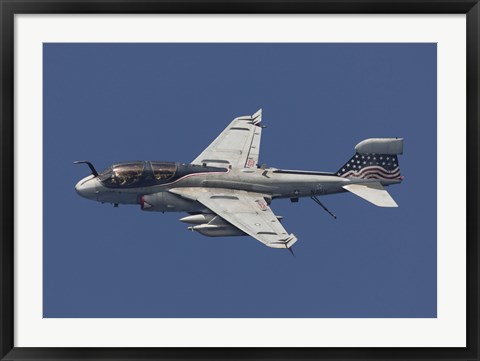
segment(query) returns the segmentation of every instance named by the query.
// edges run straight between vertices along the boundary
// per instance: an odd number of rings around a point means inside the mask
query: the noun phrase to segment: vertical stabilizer
[[[400,173],[400,169],[397,154],[403,154],[403,138],[372,138],[360,142],[355,148],[356,154],[335,173],[339,176],[347,178],[400,180],[403,178]]]

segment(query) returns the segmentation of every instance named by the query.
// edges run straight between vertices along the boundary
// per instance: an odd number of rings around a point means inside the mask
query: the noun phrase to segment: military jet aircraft
[[[179,220],[192,225],[188,229],[206,236],[230,236],[249,235],[269,247],[289,250],[297,240],[296,236],[287,232],[280,222],[282,217],[276,216],[269,206],[273,199],[289,198],[296,203],[300,197],[310,197],[332,216],[337,217],[324,206],[317,196],[349,191],[379,207],[397,207],[396,203],[383,187],[402,182],[397,155],[403,153],[403,138],[376,138],[364,140],[356,145],[354,156],[334,173],[280,169],[259,165],[259,154],[262,129],[262,109],[252,115],[236,117],[225,129],[201,154],[190,163],[179,163],[159,161],[133,161],[117,163],[98,173],[90,161],[75,161],[88,165],[92,173],[78,182],[75,187],[77,193],[82,197],[103,203],[140,205],[142,211],[157,212],[185,212],[189,215]]]

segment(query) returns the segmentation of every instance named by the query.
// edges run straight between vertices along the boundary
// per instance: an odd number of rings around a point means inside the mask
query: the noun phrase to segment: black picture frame
[[[479,93],[480,77],[479,73],[480,7],[479,0],[290,0],[146,0],[80,1],[50,0],[28,1],[0,0],[1,32],[1,97],[0,101],[1,115],[1,184],[0,201],[1,205],[0,224],[1,233],[0,254],[1,258],[0,279],[1,294],[0,301],[0,356],[2,360],[92,360],[178,359],[286,359],[385,360],[389,359],[404,360],[479,360],[479,265],[478,228],[479,184]],[[108,14],[163,13],[280,13],[285,14],[289,13],[412,14],[466,14],[467,26],[467,189],[467,347],[463,348],[19,348],[14,346],[14,132],[14,15],[19,14]]]

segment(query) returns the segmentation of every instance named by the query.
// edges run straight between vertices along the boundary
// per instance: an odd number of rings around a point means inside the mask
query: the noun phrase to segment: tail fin
[[[354,156],[335,173],[340,177],[351,178],[397,180],[404,179],[400,174],[400,169],[397,154],[403,154],[403,138],[371,138],[358,143],[355,148],[356,152]]]

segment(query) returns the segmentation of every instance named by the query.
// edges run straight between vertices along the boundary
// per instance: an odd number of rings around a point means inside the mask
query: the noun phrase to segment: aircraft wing
[[[298,239],[292,234],[288,234],[280,222],[267,204],[262,194],[238,190],[223,189],[217,188],[176,188],[168,190],[173,193],[189,199],[198,201],[222,218],[231,224],[269,247],[276,248],[290,248]]]
[[[227,167],[230,166],[237,168],[251,168],[256,166],[258,162],[261,134],[262,128],[259,124],[262,118],[262,111],[261,109],[251,116],[243,116],[234,119],[229,125],[196,159],[192,161],[192,164]]]

